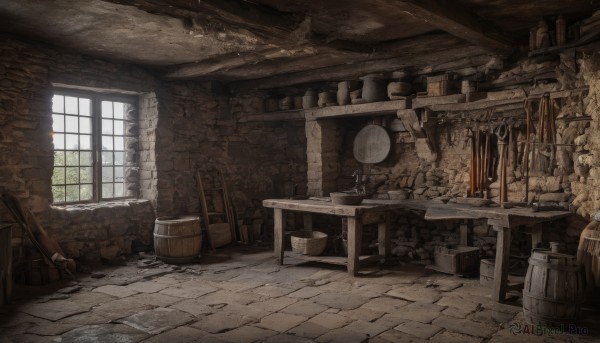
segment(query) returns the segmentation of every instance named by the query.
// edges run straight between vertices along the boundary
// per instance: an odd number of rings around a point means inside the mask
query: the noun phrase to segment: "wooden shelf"
[[[338,265],[347,266],[347,262],[348,258],[341,256],[327,256],[323,255],[315,256],[304,255],[292,252],[293,251],[284,251],[285,258],[294,258],[307,261]],[[359,257],[359,264],[361,265],[366,264],[371,262],[375,262],[383,259],[383,256],[377,255],[366,255]]]
[[[389,114],[395,114],[399,111],[413,109],[426,108],[434,112],[455,112],[480,110],[492,108],[510,108],[515,109],[521,107],[525,99],[535,100],[540,98],[543,93],[528,94],[521,88],[501,91],[473,93],[476,101],[466,102],[468,98],[465,94],[456,94],[434,97],[406,98],[402,100],[397,100],[339,106],[271,112],[249,115],[247,121],[252,122],[306,120],[368,116],[379,116]],[[588,87],[570,90],[550,92],[550,97],[554,99],[563,98],[586,92]]]
[[[411,108],[415,109],[429,106],[434,105],[445,104],[449,104],[466,103],[466,94],[453,94],[451,95],[440,96],[424,97],[418,97],[412,100],[412,106]]]
[[[303,110],[307,119],[321,119],[347,117],[370,116],[378,116],[388,114],[395,114],[397,110],[404,109],[410,107],[411,99],[408,97],[402,100],[397,100],[358,104],[307,109]]]
[[[289,110],[287,111],[267,112],[258,114],[248,115],[247,121],[252,122],[277,121],[303,120],[306,118],[302,110]]]

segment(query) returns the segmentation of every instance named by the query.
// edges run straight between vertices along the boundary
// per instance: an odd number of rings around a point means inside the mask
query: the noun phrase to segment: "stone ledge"
[[[151,201],[146,199],[122,199],[118,200],[106,201],[95,203],[72,204],[62,205],[50,205],[51,210],[58,211],[76,212],[77,211],[87,211],[100,209],[117,208],[122,208],[129,207],[132,205],[151,205]]]

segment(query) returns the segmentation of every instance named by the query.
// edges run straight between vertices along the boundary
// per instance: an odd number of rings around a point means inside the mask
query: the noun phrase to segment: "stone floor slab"
[[[35,325],[25,330],[25,334],[26,333],[32,334],[40,336],[53,336],[60,335],[68,331],[75,329],[80,326],[73,324],[64,324],[53,322],[54,323],[48,324]]]
[[[110,285],[106,285],[94,289],[93,291],[102,293],[110,295],[118,298],[122,298],[130,296],[138,293],[138,292],[125,286]]]
[[[346,317],[342,316],[338,314],[330,313],[326,313],[324,312],[310,319],[309,322],[322,326],[328,329],[336,329],[346,325],[352,321],[352,320]]]
[[[282,309],[281,312],[297,315],[301,316],[310,317],[314,316],[327,310],[328,308],[326,305],[318,304],[308,300],[303,300],[292,304]]]
[[[494,324],[507,323],[512,320],[515,316],[515,314],[500,312],[492,310],[484,309],[484,310],[473,313],[469,318],[474,320],[480,322],[486,323],[494,325]]]
[[[225,341],[236,343],[251,343],[255,342],[262,341],[272,336],[277,335],[277,332],[252,326],[244,326],[240,327],[216,336],[216,337]]]
[[[390,329],[406,321],[407,321],[407,319],[398,317],[397,315],[393,314],[385,314],[385,315],[375,321],[376,324],[384,326]]]
[[[263,296],[272,297],[278,297],[286,295],[294,291],[291,289],[276,286],[272,285],[265,285],[260,287],[259,287],[252,290],[252,292],[256,293]]]
[[[141,282],[137,282],[127,285],[126,287],[134,291],[141,293],[155,293],[169,287],[169,285],[168,284],[151,281],[139,281]]]
[[[142,311],[147,310],[152,308],[154,306],[145,304],[141,301],[132,297],[115,300],[107,303],[102,304],[94,308],[91,313],[108,318],[110,320],[114,320],[129,316]]]
[[[444,316],[440,316],[433,321],[433,325],[439,326],[451,331],[468,335],[476,337],[480,337],[485,338],[490,336],[499,329],[497,327],[493,327],[464,319],[460,319]]]
[[[279,334],[274,336],[273,336],[263,341],[263,343],[311,343],[314,341],[313,340],[306,338],[289,334]]]
[[[361,308],[365,308],[376,311],[379,311],[387,313],[395,313],[405,306],[409,304],[409,302],[403,300],[385,296],[376,298],[370,300],[366,303],[361,306]]]
[[[378,337],[386,342],[395,343],[427,343],[428,341],[423,339],[408,335],[405,333],[392,329],[382,333]]]
[[[339,309],[344,310],[351,310],[359,307],[367,303],[370,299],[366,297],[358,295],[354,295],[350,293],[346,292],[341,292],[337,293],[324,293],[319,295],[312,299],[314,302],[322,304],[330,307]]]
[[[413,321],[407,321],[394,328],[396,330],[417,337],[424,339],[428,339],[438,333],[443,328],[437,326]]]
[[[429,307],[424,307],[422,303],[412,303],[412,304],[405,306],[402,310],[395,313],[394,316],[408,320],[427,324],[432,322],[433,320],[441,315],[440,311],[445,308],[441,306],[437,306],[437,308],[432,308],[437,305],[429,304]]]
[[[233,292],[225,290],[220,290],[197,298],[206,305],[229,304],[237,304],[246,305],[255,302],[259,302],[266,298],[257,294],[247,292],[245,293],[241,293]]]
[[[479,338],[462,334],[457,333],[448,331],[443,331],[432,337],[429,341],[437,343],[478,343],[482,342],[482,338]]]
[[[380,311],[376,311],[368,308],[360,307],[352,310],[348,310],[340,311],[338,314],[342,315],[349,318],[356,320],[363,320],[369,322],[375,321],[384,315],[385,313]]]
[[[159,307],[166,307],[170,305],[176,304],[178,302],[182,301],[182,298],[167,295],[158,293],[140,293],[127,298],[132,300],[141,304],[149,305]]]
[[[211,306],[207,305],[198,299],[184,299],[168,307],[183,311],[195,316],[200,316],[212,314],[218,311],[227,305],[223,304],[222,306]]]
[[[325,343],[363,343],[368,342],[368,336],[365,334],[353,331],[342,329],[335,329],[324,334],[316,339],[316,342]]]
[[[88,311],[91,308],[87,305],[83,305],[67,300],[56,300],[54,301],[50,301],[43,303],[30,303],[19,307],[19,311],[40,318],[54,321]]]
[[[110,342],[114,342],[133,343],[138,342],[148,337],[148,334],[125,325],[115,324],[105,324],[103,325],[96,325],[84,326],[70,331],[62,335],[60,339],[60,343],[87,343]]]
[[[433,303],[439,300],[441,296],[439,292],[435,290],[430,288],[426,288],[425,285],[419,284],[415,284],[408,287],[401,287],[395,288],[387,292],[386,295],[413,302],[426,302]]]
[[[330,330],[330,329],[324,327],[313,322],[307,321],[289,330],[288,329],[288,333],[298,336],[313,339],[322,335]]]
[[[253,319],[249,317],[245,316],[241,314],[234,314],[222,311],[214,314],[203,317],[201,320],[191,325],[193,327],[214,334],[237,328],[242,326],[253,321]]]
[[[263,310],[271,312],[276,312],[296,302],[297,299],[284,296],[284,297],[273,298],[265,301],[253,303],[249,305],[252,308]]]
[[[388,327],[383,325],[362,320],[356,320],[342,328],[352,331],[361,333],[366,335],[369,337],[374,337],[383,332],[389,329]]]
[[[383,284],[362,284],[360,285],[356,285],[351,291],[351,293],[363,296],[369,298],[374,298],[378,297],[392,289],[392,286]]]
[[[288,297],[297,298],[301,298],[306,299],[314,297],[324,292],[324,290],[318,287],[307,286],[289,294],[288,293]]]
[[[210,334],[201,330],[187,326],[181,326],[154,336],[144,341],[144,343],[188,343],[205,342],[209,342],[213,343],[213,340]]]
[[[187,298],[194,299],[213,292],[216,292],[218,289],[214,287],[206,285],[198,285],[187,287],[181,284],[177,284],[179,285],[169,287],[164,289],[158,293],[162,294],[182,298]]]
[[[294,327],[307,320],[308,318],[306,317],[283,313],[274,313],[262,318],[259,323],[256,324],[256,326],[275,331],[280,332],[284,332]]]
[[[187,313],[176,309],[159,307],[151,310],[140,312],[128,317],[117,320],[116,322],[122,323],[149,334],[155,335],[193,321],[194,317]]]

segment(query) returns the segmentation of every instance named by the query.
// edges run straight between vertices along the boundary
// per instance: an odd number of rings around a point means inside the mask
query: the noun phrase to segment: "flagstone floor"
[[[491,301],[489,288],[481,287],[476,278],[460,278],[431,271],[419,265],[368,268],[357,277],[350,277],[343,268],[311,263],[291,258],[282,266],[276,265],[271,249],[248,247],[235,247],[202,257],[197,264],[176,266],[155,262],[151,259],[131,260],[124,266],[105,268],[86,275],[80,275],[77,280],[53,284],[46,287],[17,286],[13,303],[0,309],[0,343],[52,342],[71,343],[114,342],[159,342],[164,343],[219,342],[370,342],[374,343],[403,342],[595,342],[600,341],[598,312],[584,311],[584,320],[577,325],[580,334],[556,333],[536,335],[538,328],[525,324],[519,300],[501,304]]]

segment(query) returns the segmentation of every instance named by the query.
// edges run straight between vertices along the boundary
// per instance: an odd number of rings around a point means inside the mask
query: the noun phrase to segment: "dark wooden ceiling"
[[[0,4],[0,30],[42,40],[72,51],[115,60],[144,65],[158,69],[166,78],[215,80],[265,88],[321,80],[348,78],[365,73],[407,68],[424,68],[428,65],[484,55],[509,55],[527,44],[528,30],[542,18],[551,19],[560,13],[570,21],[587,17],[600,7],[599,0],[564,1],[552,0],[466,0],[444,1],[422,0],[247,0],[87,0],[84,5],[68,0],[2,0]]]

